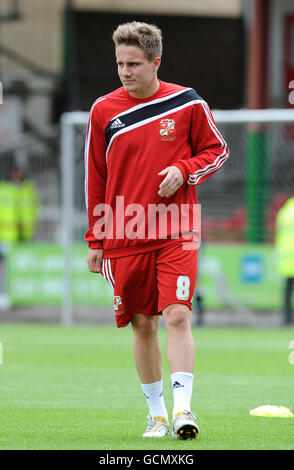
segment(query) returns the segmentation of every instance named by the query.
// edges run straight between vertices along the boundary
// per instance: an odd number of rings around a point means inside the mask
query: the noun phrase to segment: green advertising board
[[[216,309],[233,306],[238,307],[238,305],[257,310],[276,310],[281,308],[282,298],[282,280],[277,271],[277,255],[272,245],[264,244],[209,244],[200,248],[200,252],[197,284],[202,292],[206,307]]]
[[[23,244],[17,245],[11,248],[8,254],[7,261],[7,274],[8,295],[13,304],[61,304],[63,288],[63,259],[61,246],[53,244],[36,244]],[[73,249],[73,258],[72,262],[73,268],[72,279],[73,297],[73,301],[78,304],[94,304],[98,303],[103,305],[112,304],[112,290],[100,274],[89,273],[86,260],[87,256],[87,248],[83,245],[76,245]]]
[[[261,244],[208,244],[202,246],[200,250],[197,284],[203,295],[206,308],[220,309],[238,303],[253,309],[275,310],[281,308],[281,280],[276,269],[276,253],[271,245]],[[8,294],[13,304],[60,304],[62,299],[63,285],[63,259],[61,246],[53,244],[23,244],[12,247],[7,255],[7,276]],[[112,290],[101,275],[90,273],[87,267],[87,247],[81,244],[73,246],[73,272],[72,277],[73,301],[77,304],[113,305]]]

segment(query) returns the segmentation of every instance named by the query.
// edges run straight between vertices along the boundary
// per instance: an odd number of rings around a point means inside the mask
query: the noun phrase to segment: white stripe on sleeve
[[[85,142],[84,161],[85,169],[85,181],[84,185],[85,197],[85,205],[88,210],[88,176],[89,156],[89,150],[91,138],[92,125],[91,121],[92,117],[92,112],[95,106],[100,102],[106,99],[104,98],[98,98],[93,104],[90,111],[89,118],[89,122],[88,129]]]
[[[216,157],[215,161],[209,164],[204,168],[197,170],[194,174],[190,174],[188,178],[187,183],[191,185],[195,185],[199,183],[200,179],[209,174],[219,169],[227,159],[229,155],[229,151],[226,143],[222,136],[216,127],[210,114],[210,111],[207,103],[203,103],[202,106],[204,110],[210,127],[217,139],[219,140],[221,148],[224,149],[222,153]]]

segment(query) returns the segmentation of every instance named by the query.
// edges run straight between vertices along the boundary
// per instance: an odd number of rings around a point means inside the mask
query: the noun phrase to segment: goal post
[[[77,210],[75,202],[74,192],[78,189],[80,195],[82,190],[81,187],[75,189],[75,175],[77,168],[83,161],[83,153],[81,149],[84,145],[86,130],[89,114],[85,112],[70,112],[62,114],[61,121],[61,213],[62,217],[61,238],[63,261],[63,281],[62,298],[61,321],[63,325],[70,326],[72,323],[72,311],[73,307],[72,298],[72,280],[73,258],[73,245],[75,241],[75,219]],[[75,144],[77,136],[77,129],[81,128],[81,134],[79,138],[80,142],[79,153]]]
[[[230,156],[222,169],[206,182],[197,186],[198,199],[201,205],[202,223],[202,239],[205,243],[273,243],[275,216],[278,209],[288,196],[293,195],[294,167],[294,109],[270,109],[256,110],[240,109],[238,110],[211,110],[217,126],[228,144]],[[67,112],[61,117],[61,158],[62,212],[63,282],[63,294],[61,314],[61,322],[65,325],[71,326],[73,305],[72,294],[73,244],[83,242],[83,237],[87,227],[87,218],[84,193],[84,149],[87,125],[89,114],[85,112]]]

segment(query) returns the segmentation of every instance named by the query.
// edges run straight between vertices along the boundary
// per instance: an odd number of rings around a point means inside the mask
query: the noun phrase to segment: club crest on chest
[[[176,136],[175,120],[174,119],[170,119],[166,118],[168,119],[162,119],[159,124],[160,125],[159,134],[160,139],[164,141],[170,141],[175,140]]]

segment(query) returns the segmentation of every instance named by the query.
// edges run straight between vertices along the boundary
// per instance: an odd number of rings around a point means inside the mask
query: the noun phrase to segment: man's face
[[[116,56],[118,68],[118,74],[124,88],[132,96],[138,98],[146,98],[152,95],[158,89],[157,73],[160,63],[160,58],[158,57],[150,62],[146,58],[142,49],[136,46],[121,44],[116,48]]]

